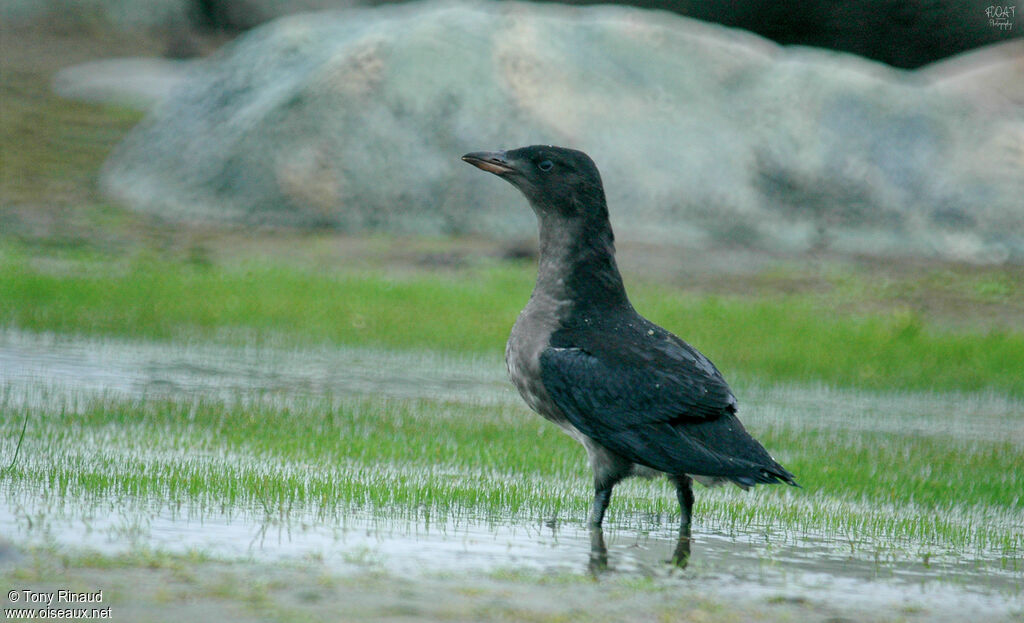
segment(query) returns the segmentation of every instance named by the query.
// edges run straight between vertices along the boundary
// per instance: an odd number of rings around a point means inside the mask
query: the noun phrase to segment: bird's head
[[[580,151],[556,146],[536,145],[505,151],[475,152],[464,155],[463,160],[483,170],[501,177],[516,187],[524,194],[539,217],[554,216],[565,218],[607,218],[607,209],[600,175],[595,164],[588,155]]]

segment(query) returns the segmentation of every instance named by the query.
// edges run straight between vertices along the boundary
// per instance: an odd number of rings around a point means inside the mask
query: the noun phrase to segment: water
[[[521,403],[507,379],[504,365],[498,356],[456,356],[426,352],[399,352],[366,348],[326,347],[321,348],[237,347],[201,343],[169,344],[37,334],[8,330],[0,332],[0,382],[14,404],[47,404],[56,392],[85,398],[92,394],[130,398],[171,398],[207,396],[230,401],[252,394],[364,395],[439,399],[476,404]],[[992,393],[865,392],[816,386],[738,386],[745,421],[755,417],[763,424],[792,424],[800,419],[819,428],[945,435],[962,439],[1008,441],[1024,448],[1024,401]]]
[[[41,399],[41,388],[78,395],[113,395],[127,398],[205,396],[229,400],[252,393],[361,394],[407,398],[427,397],[486,403],[517,400],[506,380],[503,364],[494,358],[455,357],[432,353],[399,353],[372,349],[342,348],[303,349],[264,347],[237,347],[202,344],[166,344],[120,340],[75,338],[50,334],[39,335],[7,330],[0,333],[0,380],[7,391],[29,405]]]
[[[74,500],[34,503],[3,489],[6,504],[0,506],[0,529],[28,541],[61,543],[117,555],[137,547],[182,553],[194,551],[227,560],[265,560],[314,559],[341,573],[374,570],[411,578],[422,573],[482,574],[505,570],[577,574],[592,573],[590,531],[573,522],[511,523],[501,518],[486,519],[454,513],[441,517],[409,516],[352,509],[327,517],[300,511],[281,516],[265,515],[254,509],[213,510]],[[665,525],[639,530],[611,526],[605,532],[609,568],[601,573],[626,574],[705,585],[709,593],[730,599],[789,598],[811,595],[841,608],[888,610],[911,607],[927,608],[953,618],[986,613],[1003,615],[1021,607],[1022,571],[979,568],[970,563],[925,564],[921,561],[886,561],[837,549],[835,539],[806,537],[781,544],[762,534],[734,537],[697,527],[691,566],[681,571],[664,564],[674,548],[673,527]]]
[[[590,573],[591,535],[578,521],[527,523],[455,510],[438,517],[425,511],[345,509],[326,516],[308,507],[277,514],[254,508],[209,508],[133,499],[92,499],[71,494],[57,499],[3,480],[0,484],[0,531],[20,543],[53,543],[117,553],[140,547],[176,552],[200,551],[220,558],[267,560],[317,558],[340,572],[373,568],[400,575],[446,572],[478,574],[513,568],[545,573]],[[0,333],[0,379],[8,404],[41,406],[96,396],[235,399],[248,395],[362,395],[435,398],[477,404],[518,403],[498,357],[460,357],[351,348],[306,349],[145,343],[8,332]],[[980,612],[1003,614],[1023,609],[1024,570],[974,558],[926,560],[908,551],[882,547],[875,552],[836,535],[782,535],[767,529],[734,536],[697,523],[692,564],[684,571],[673,571],[663,563],[673,549],[673,526],[653,520],[643,527],[609,525],[606,535],[610,573],[638,574],[666,581],[704,582],[713,593],[740,598],[813,595],[839,605],[845,601],[885,608],[925,607],[952,617]],[[1020,403],[999,395],[915,394],[868,394],[823,388],[748,388],[743,406],[764,424],[800,416],[810,425],[865,430],[894,430],[1024,443],[1024,409]],[[933,415],[939,408],[948,414],[938,421]]]

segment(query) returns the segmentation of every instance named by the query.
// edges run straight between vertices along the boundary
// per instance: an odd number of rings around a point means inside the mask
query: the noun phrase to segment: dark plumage
[[[695,348],[639,315],[629,302],[614,257],[614,240],[600,176],[592,160],[584,152],[552,146],[531,146],[505,152],[480,152],[463,155],[463,160],[505,179],[523,192],[537,216],[540,228],[540,252],[537,281],[530,299],[515,324],[505,352],[510,378],[531,408],[561,426],[585,446],[594,473],[595,495],[590,523],[599,529],[615,483],[628,476],[664,472],[676,484],[682,515],[676,558],[683,561],[689,552],[690,520],[693,500],[691,476],[707,484],[730,481],[742,487],[783,482],[796,485],[792,474],[780,465],[746,431],[736,416],[737,401],[717,368]]]

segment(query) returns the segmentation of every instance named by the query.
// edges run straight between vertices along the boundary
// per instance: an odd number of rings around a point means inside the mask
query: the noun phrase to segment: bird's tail
[[[752,487],[758,484],[787,484],[794,487],[803,488],[797,482],[794,475],[779,464],[773,461],[771,466],[760,467],[754,474],[735,477],[731,478],[736,484],[745,489]]]

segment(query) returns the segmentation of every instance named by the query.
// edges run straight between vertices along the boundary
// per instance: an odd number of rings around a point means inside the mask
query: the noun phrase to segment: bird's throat
[[[538,263],[538,274],[534,292],[534,297],[541,296],[558,301],[573,301],[575,306],[583,305],[595,307],[617,307],[629,304],[615,258],[614,237],[608,222],[595,224],[578,221],[545,222],[542,218],[540,225],[540,253]]]

